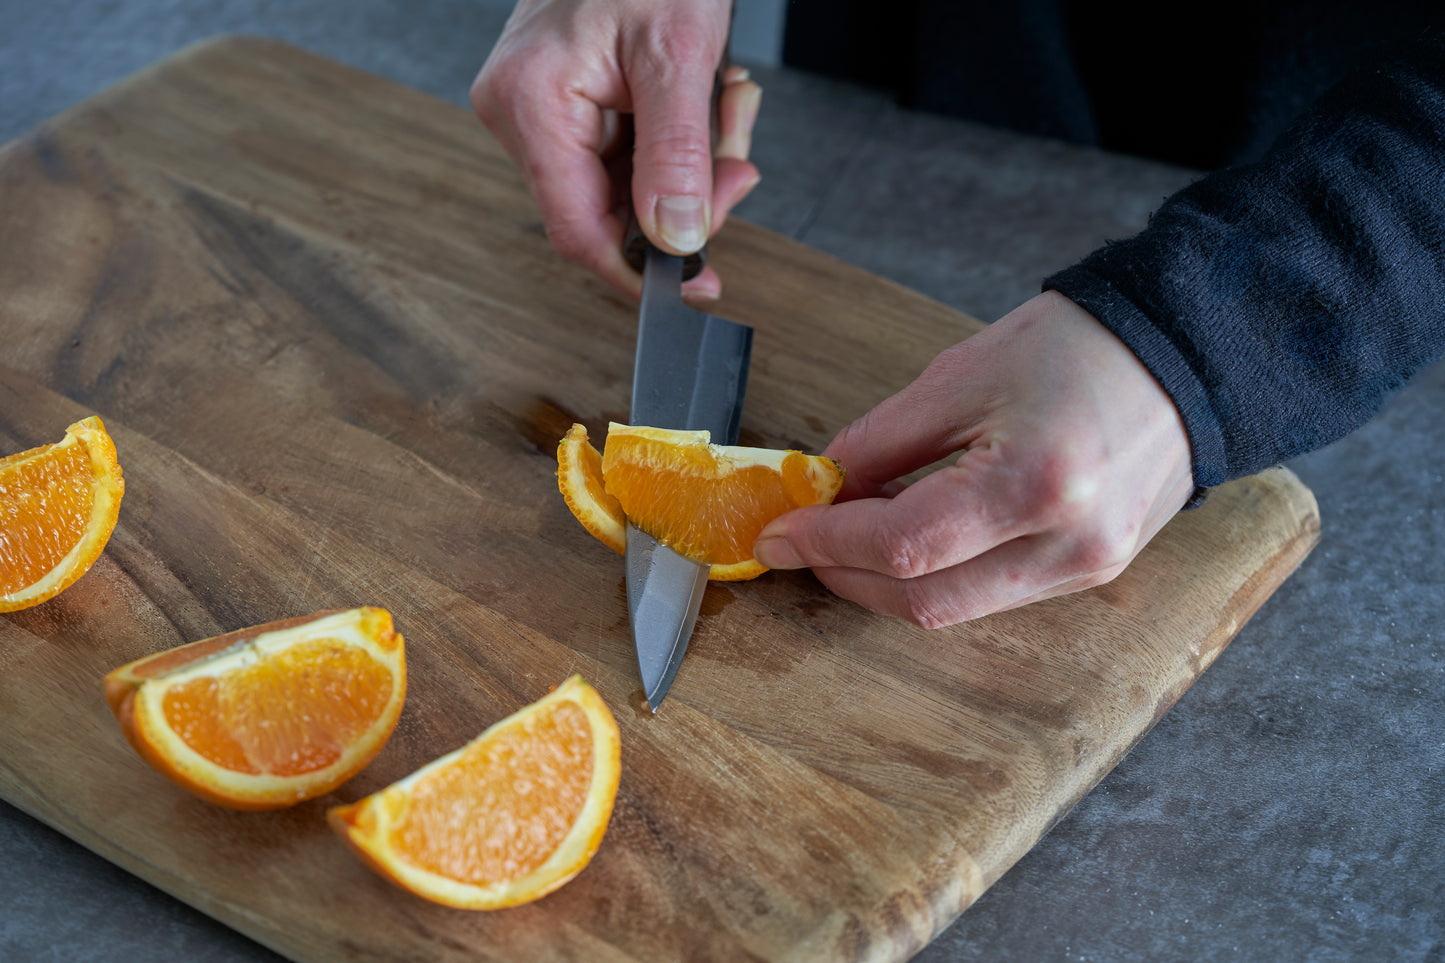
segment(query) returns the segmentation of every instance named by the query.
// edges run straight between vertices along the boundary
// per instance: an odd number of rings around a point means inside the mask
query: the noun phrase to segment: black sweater
[[[1228,0],[1178,14],[1162,34],[1157,4],[1027,0],[1007,4],[937,0],[790,0],[785,56],[790,64],[889,85],[907,105],[1208,168],[1220,168],[1167,201],[1140,235],[1112,244],[1044,282],[1089,310],[1128,344],[1175,400],[1192,443],[1195,483],[1206,488],[1337,440],[1372,417],[1390,394],[1445,350],[1445,53],[1439,0]]]
[[[1124,341],[1161,383],[1180,411],[1191,443],[1195,484],[1209,487],[1327,444],[1364,423],[1417,371],[1445,353],[1445,41],[1435,38],[1349,77],[1314,105],[1256,162],[1207,175],[1165,202],[1140,235],[1109,245],[1043,283],[1084,307]]]

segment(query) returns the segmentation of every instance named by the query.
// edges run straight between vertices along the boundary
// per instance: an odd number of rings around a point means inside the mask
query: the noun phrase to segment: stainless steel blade
[[[645,533],[629,525],[627,531],[626,576],[629,613],[644,691],[650,707],[655,713],[672,684],[693,631],[708,579],[708,566],[696,563],[661,545]]]
[[[751,349],[752,329],[687,307],[681,299],[682,259],[650,247],[647,256],[635,362],[631,414],[632,424],[679,429],[707,429],[716,444],[734,444],[737,438]]]
[[[689,308],[681,301],[682,259],[649,247],[644,275],[644,291],[639,321],[631,413],[631,423],[656,427],[709,430],[715,443],[736,443],[751,349],[752,329]],[[629,615],[645,693],[651,710],[656,711],[672,684],[694,628],[707,580],[708,566],[687,560],[629,525],[626,564]]]

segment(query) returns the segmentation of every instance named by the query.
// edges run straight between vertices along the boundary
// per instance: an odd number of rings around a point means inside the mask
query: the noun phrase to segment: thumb
[[[635,131],[632,188],[633,203],[641,228],[655,244],[673,254],[690,254],[704,246],[711,232],[713,165],[711,138],[711,99],[715,69],[722,48],[712,51],[707,44],[699,44],[694,57],[656,69],[629,72]]]

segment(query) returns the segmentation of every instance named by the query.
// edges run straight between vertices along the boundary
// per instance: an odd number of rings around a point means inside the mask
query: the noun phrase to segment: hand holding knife
[[[684,259],[647,246],[643,300],[640,311],[630,419],[633,424],[667,428],[708,430],[716,443],[736,444],[751,350],[753,329],[687,308],[680,299]],[[629,616],[648,703],[655,712],[670,687],[691,636],[706,585],[710,567],[679,555],[628,524],[626,571]]]
[[[709,430],[715,443],[736,444],[751,350],[752,329],[688,308],[681,299],[682,283],[699,273],[706,261],[706,247],[686,257],[666,253],[651,243],[638,226],[634,211],[624,245],[624,257],[643,274],[644,286],[639,316],[630,423],[660,428]],[[628,524],[626,575],[629,617],[648,705],[656,712],[672,684],[694,628],[707,581],[709,565],[684,558]],[[714,86],[713,127],[716,136],[718,97],[726,56]]]

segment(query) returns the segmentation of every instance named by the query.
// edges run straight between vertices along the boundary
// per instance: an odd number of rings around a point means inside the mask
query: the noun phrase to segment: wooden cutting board
[[[688,656],[660,715],[646,714],[626,624],[622,563],[574,522],[555,489],[555,442],[574,419],[599,435],[628,411],[635,309],[550,252],[517,172],[477,123],[461,109],[274,42],[236,38],[190,49],[76,108],[0,153],[0,448],[9,452],[58,439],[69,422],[98,412],[114,434],[128,485],[116,534],[92,572],[54,601],[0,620],[0,795],[99,853],[285,955],[304,960],[893,960],[908,957],[966,908],[1122,757],[1208,665],[1318,540],[1313,496],[1287,471],[1273,471],[1219,488],[1200,511],[1179,515],[1114,583],[936,633],[872,615],[829,594],[805,571],[710,587]],[[398,731],[373,765],[330,797],[277,814],[223,812],[172,788],[129,751],[99,694],[104,671],[149,652],[266,620],[363,603],[388,607],[408,640],[411,691]],[[323,824],[324,807],[371,792],[456,746],[577,671],[596,684],[622,726],[624,775],[609,832],[593,863],[569,886],[531,906],[488,914],[441,909],[391,887],[360,865]],[[978,327],[955,311],[751,225],[731,222],[712,250],[730,291],[718,314],[757,327],[742,443],[819,451],[836,430],[912,378],[935,353]]]

